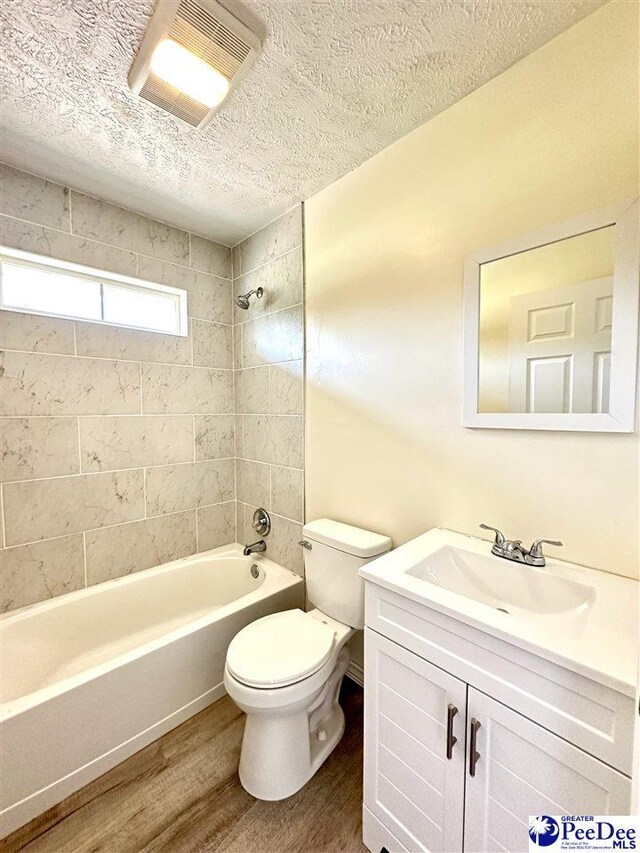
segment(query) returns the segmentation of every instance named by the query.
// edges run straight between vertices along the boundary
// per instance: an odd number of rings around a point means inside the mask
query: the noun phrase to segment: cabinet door
[[[365,696],[365,805],[401,844],[409,851],[451,851],[457,853],[462,850],[466,684],[367,628],[365,636],[366,673]],[[447,755],[448,731],[457,739]]]
[[[529,850],[528,818],[535,815],[582,814],[627,814],[630,806],[630,781],[627,777],[505,706],[470,687],[468,691],[467,726],[467,760],[464,850],[469,851],[508,851],[512,853]],[[475,720],[480,724],[476,734],[477,759],[474,776],[470,775],[472,744],[471,729]]]

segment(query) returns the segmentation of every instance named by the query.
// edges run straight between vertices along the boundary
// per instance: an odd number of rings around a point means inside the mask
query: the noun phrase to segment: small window
[[[0,308],[28,313],[56,316],[184,336],[188,335],[187,304],[187,292],[180,289],[102,271],[17,250],[1,248],[0,253]]]

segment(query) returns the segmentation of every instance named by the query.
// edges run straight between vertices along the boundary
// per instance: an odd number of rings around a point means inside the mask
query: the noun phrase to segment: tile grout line
[[[5,513],[4,490],[4,482],[0,489],[0,511],[2,515],[2,549],[6,548],[6,524]]]
[[[238,503],[237,498],[234,502],[234,542],[238,542]]]
[[[81,438],[80,419],[80,415],[76,416],[77,424],[78,457],[78,475],[83,475],[85,472],[82,471],[82,443]],[[34,478],[28,482],[34,482],[46,479],[48,478]],[[64,474],[59,476],[65,476]],[[18,482],[24,482],[23,480]]]
[[[84,584],[85,588],[88,588],[87,560],[87,554],[86,531],[82,531],[83,543],[83,550],[84,572]]]
[[[233,498],[219,503],[209,504],[204,504],[200,506],[190,506],[183,509],[171,511],[145,517],[140,517],[118,522],[100,527],[94,527],[83,530],[77,530],[59,535],[21,542],[11,545],[7,545],[5,550],[13,548],[20,548],[35,545],[42,543],[52,542],[83,534],[92,533],[109,530],[119,527],[160,519],[197,511],[197,509],[205,509],[213,507],[222,506],[233,502]]]
[[[302,364],[302,467],[302,498],[300,508],[304,525],[306,519],[306,470],[307,448],[306,436],[307,414],[307,360],[306,356],[307,330],[307,278],[306,273],[307,269],[306,262],[306,206],[302,201],[300,214],[301,218],[301,233],[302,253],[301,264],[302,286],[302,349],[303,353]],[[306,575],[303,556],[302,576],[305,581],[305,591],[306,589]]]
[[[276,468],[281,468],[292,471],[302,471],[303,469],[299,467],[272,462],[266,462],[261,460],[250,458],[242,458],[241,462],[242,461],[260,465],[267,465],[272,466]]]
[[[126,357],[77,355],[68,353],[56,353],[40,351],[5,348],[5,353],[17,353],[23,355],[33,355],[61,359],[79,359],[104,362],[105,361],[115,364],[128,364],[132,365],[139,364],[151,366],[178,368],[189,370],[197,370],[218,371],[226,373],[234,371],[232,367],[218,367],[195,365],[188,363],[152,361],[135,359],[130,357]],[[297,361],[301,359],[292,359],[288,361]],[[288,362],[277,362],[283,364]],[[228,325],[226,324],[216,324],[219,325]]]
[[[261,231],[272,225],[280,219],[284,218],[284,217],[303,203],[297,202],[285,211],[247,235],[240,240],[231,247],[232,250],[246,242]]]
[[[62,234],[66,237],[71,237],[75,240],[83,241],[98,246],[102,246],[115,252],[131,256],[131,260],[138,256],[135,266],[139,268],[139,258],[151,261],[156,261],[160,264],[168,264],[186,272],[193,272],[231,283],[234,279],[194,267],[188,266],[178,261],[172,261],[153,255],[149,255],[144,252],[138,252],[132,249],[124,249],[111,243],[106,243],[102,240],[97,240],[92,237],[85,237],[81,234],[77,234],[47,225],[42,225],[38,222],[34,222],[30,219],[22,219],[18,216],[11,216],[6,213],[0,213],[0,218],[8,219],[48,231],[52,231],[57,234]],[[117,275],[130,275],[130,272],[125,272],[121,269],[107,269],[103,267],[93,267],[105,273],[113,273]],[[92,264],[81,261],[69,261],[69,263],[77,263],[91,268]],[[23,251],[39,255],[44,254],[33,249],[23,249]],[[53,260],[66,260],[55,255],[44,255]],[[7,249],[15,249],[19,247],[2,243]],[[142,281],[150,281],[155,284],[163,284],[153,279],[142,279]],[[150,219],[151,223],[159,220]],[[180,290],[187,290],[183,286]],[[210,243],[216,242],[210,239]]]
[[[184,270],[191,272],[196,272],[229,282],[233,281],[233,279],[215,274],[199,268],[188,265],[179,261],[166,259],[157,255],[153,255],[133,249],[126,249],[115,244],[106,242],[92,237],[88,237],[73,231],[68,231],[48,225],[43,225],[32,220],[4,213],[0,213],[0,217],[17,222],[26,224],[34,227],[64,235],[68,237],[73,237],[75,240],[82,241],[106,247],[116,252],[133,256],[138,255],[143,258],[152,260],[162,263],[170,264]],[[135,214],[152,223],[167,224],[140,214]],[[218,246],[228,249],[231,248],[208,238],[201,238]],[[127,274],[120,271],[102,269],[103,272],[114,272],[125,275]],[[46,255],[46,257],[56,258],[56,255]],[[120,208],[128,212],[135,213],[125,208]],[[33,251],[30,248],[23,251]],[[4,244],[8,248],[17,248],[8,246]],[[89,264],[83,264],[86,266],[92,266]],[[100,199],[94,199],[100,201]]]
[[[243,278],[254,273],[283,258],[303,248],[301,242],[295,246],[282,252],[250,269],[243,272],[239,275],[234,277],[232,280],[234,284]]]
[[[114,202],[109,202],[105,200],[61,183],[38,173],[24,170],[15,166],[11,166],[6,162],[1,164],[13,170],[29,177],[35,178],[47,184],[58,187],[68,192],[70,197],[73,193],[78,195],[87,197],[102,204],[114,207],[120,210],[124,210],[138,217],[152,221],[176,231],[188,234],[192,233],[179,226],[172,225],[168,222],[161,220],[154,219],[133,209],[124,207]],[[220,243],[212,238],[193,233],[202,239],[215,244],[231,251],[240,241],[232,246]],[[291,211],[295,205],[280,216],[284,216]]]
[[[214,457],[195,461],[185,460],[177,462],[165,462],[149,465],[140,464],[132,467],[118,468],[105,468],[104,470],[92,471],[79,471],[79,473],[54,475],[45,477],[28,478],[20,480],[6,480],[3,485],[18,485],[22,484],[46,482],[54,480],[73,479],[129,472],[134,471],[141,471],[145,469],[152,469],[198,465],[209,463],[224,462],[232,461],[236,457],[230,456]]]
[[[234,413],[233,417],[234,439],[234,491],[235,507],[234,518],[235,540],[239,541],[238,520],[238,496],[239,492],[238,487],[238,437],[237,433],[238,419],[237,413],[238,409],[238,401],[237,380],[238,372],[235,367],[241,354],[242,340],[239,341],[238,349],[240,349],[240,353],[236,353],[236,337],[235,329],[234,304],[235,286],[232,278],[231,291],[231,316],[234,323],[232,330],[232,364],[234,368],[233,379],[233,407]],[[231,255],[231,272],[233,278],[234,272],[233,249]]]
[[[295,302],[290,305],[271,311],[267,311],[255,317],[248,317],[233,325],[238,325],[245,326],[251,323],[255,323],[268,317],[272,317],[286,311],[291,311],[296,308],[303,308],[303,302]]]
[[[283,361],[275,362],[266,362],[262,364],[249,366],[242,368],[235,368],[236,372],[250,371],[273,367],[278,367],[283,365],[287,365],[299,362],[303,362],[304,358],[298,358]]]
[[[113,329],[121,330],[130,333],[148,334],[154,336],[158,339],[165,338],[176,339],[187,338],[188,335],[179,334],[132,326],[124,326],[116,323],[66,315],[49,313],[49,314],[23,308],[9,307],[0,309],[4,313],[22,316],[35,317],[42,320],[48,320],[69,323],[88,323],[92,328]],[[192,314],[188,314],[188,319],[201,323],[232,328],[240,323],[228,322],[208,317],[202,317]],[[15,350],[29,352],[40,352],[47,354],[69,355],[69,353],[58,353],[45,350],[40,351],[34,350]],[[188,295],[189,291],[185,288],[176,288],[185,291]],[[109,270],[100,270],[109,275]],[[162,284],[159,282],[150,282],[154,284]]]
[[[192,416],[193,412],[170,413],[172,412],[152,413],[128,412],[130,413],[118,413],[86,414],[82,413],[52,414],[1,415],[0,419],[5,420],[12,420],[31,419],[35,420],[52,418],[65,419],[79,417],[88,419],[109,418],[125,419],[132,418],[183,418]],[[218,417],[233,417],[233,412],[198,412],[195,416]]]

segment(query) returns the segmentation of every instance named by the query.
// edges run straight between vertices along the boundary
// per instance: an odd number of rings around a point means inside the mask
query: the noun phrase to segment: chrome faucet
[[[544,567],[546,563],[542,547],[543,543],[559,547],[563,545],[563,541],[541,539],[534,541],[528,550],[522,546],[522,540],[507,540],[501,531],[481,522],[480,527],[486,530],[492,530],[495,534],[495,539],[491,550],[494,555],[505,559],[538,567]]]
[[[249,556],[255,553],[261,553],[266,551],[267,546],[265,540],[260,540],[250,545],[246,545],[243,550],[243,556]]]

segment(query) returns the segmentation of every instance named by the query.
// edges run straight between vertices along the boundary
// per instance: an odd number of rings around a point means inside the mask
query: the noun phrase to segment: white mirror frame
[[[639,206],[637,197],[588,213],[480,251],[465,259],[464,304],[464,333],[463,426],[477,428],[615,432],[634,432],[638,351],[638,337],[640,270]],[[614,240],[613,310],[609,413],[548,413],[482,413],[478,412],[479,371],[480,272],[482,264],[612,225],[615,225]]]

